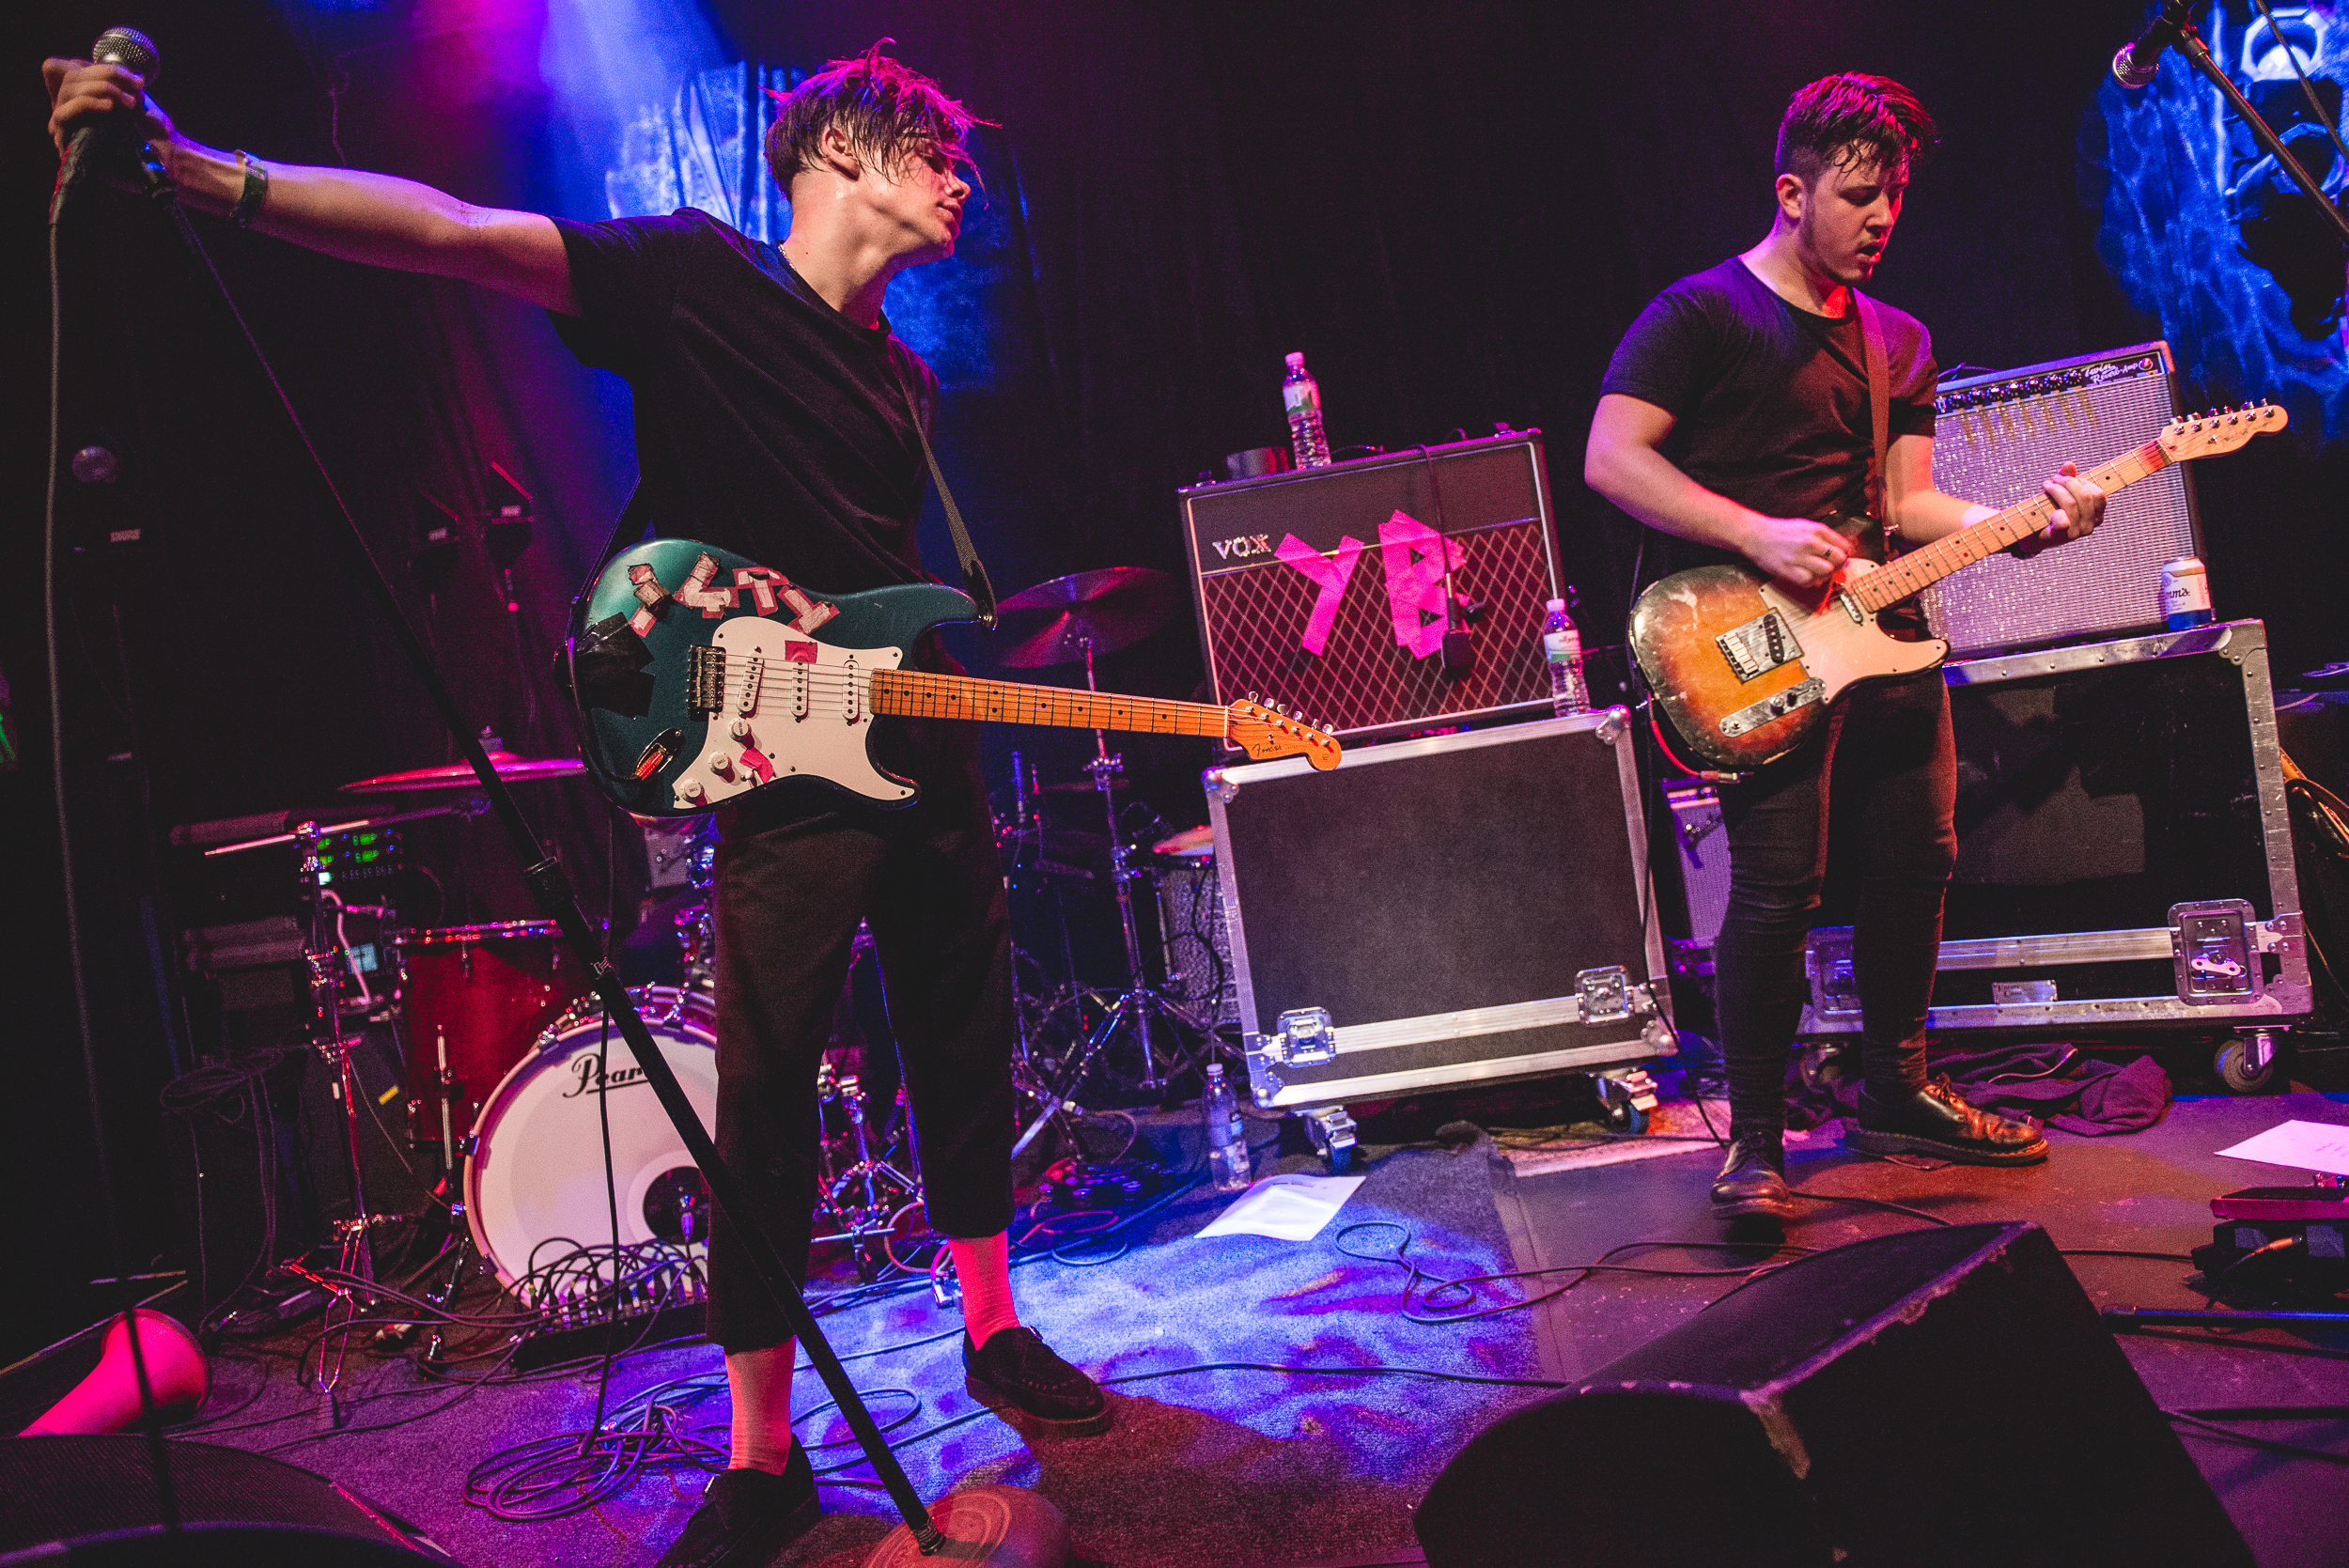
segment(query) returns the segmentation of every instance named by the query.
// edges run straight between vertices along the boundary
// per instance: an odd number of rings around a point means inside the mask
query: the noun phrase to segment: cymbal
[[[343,793],[399,793],[474,787],[479,783],[469,762],[459,763],[379,775],[339,786]],[[528,758],[506,751],[493,751],[487,754],[496,775],[511,784],[576,777],[585,773],[584,763],[573,758]]]
[[[1172,857],[1201,858],[1211,856],[1215,850],[1212,826],[1203,825],[1179,831],[1151,846],[1154,853]]]
[[[998,657],[1004,666],[1036,668],[1081,660],[1087,638],[1097,654],[1114,651],[1137,643],[1171,620],[1178,597],[1174,580],[1164,572],[1143,567],[1109,567],[1073,574],[1037,584],[999,603],[999,614],[1021,619],[1020,640]]]
[[[1092,779],[1079,779],[1033,786],[1037,794],[1092,794],[1097,792],[1097,786]],[[1130,782],[1121,774],[1112,777],[1112,785],[1113,790],[1123,791],[1131,787]]]

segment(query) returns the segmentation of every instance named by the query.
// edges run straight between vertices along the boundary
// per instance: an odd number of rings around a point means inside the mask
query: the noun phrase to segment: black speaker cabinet
[[[2040,493],[2045,480],[2072,459],[2084,471],[2147,442],[2179,413],[2167,343],[2157,342],[1940,382],[1933,466],[1937,488],[1968,501],[2002,507]],[[2175,464],[2113,497],[2105,522],[2091,538],[2023,563],[1999,554],[1930,588],[1922,599],[1932,629],[1960,656],[2165,626],[2158,590],[2160,567],[2170,560],[2200,553],[2191,464]]]
[[[1591,1374],[1581,1387],[1514,1411],[1477,1435],[1437,1478],[1413,1521],[1431,1568],[1518,1568],[1572,1563],[1621,1568],[1754,1568],[1845,1562],[1877,1568],[2250,1568],[2248,1549],[2045,1233],[2028,1222],[1917,1229],[1811,1255],[1755,1281],[1672,1331]],[[1674,1478],[1669,1502],[1651,1505],[1666,1477]]]
[[[179,1440],[164,1445],[166,1466],[183,1531],[177,1541],[163,1532],[151,1448],[138,1436],[44,1436],[0,1439],[0,1560],[61,1565],[237,1564],[257,1568],[333,1563],[366,1568],[436,1564],[455,1568],[455,1560],[412,1527],[327,1478],[281,1461],[224,1447]]]
[[[1352,738],[1423,726],[1427,721],[1548,711],[1548,681],[1539,637],[1547,599],[1561,595],[1543,446],[1536,430],[1180,490],[1212,699],[1221,705],[1253,693]],[[1447,672],[1440,645],[1447,623],[1466,626],[1468,668]]]

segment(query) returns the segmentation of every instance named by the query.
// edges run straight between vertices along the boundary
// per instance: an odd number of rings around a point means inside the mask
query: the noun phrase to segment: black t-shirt
[[[850,592],[923,579],[915,533],[927,474],[908,388],[926,423],[934,417],[937,380],[921,360],[888,330],[851,323],[784,265],[770,276],[753,241],[705,213],[689,208],[673,215],[582,224],[557,219],[582,315],[552,317],[561,337],[585,365],[615,371],[631,383],[640,470],[658,534],[698,539],[737,551],[819,591]]]
[[[1875,437],[1858,310],[1838,318],[1796,308],[1767,287],[1736,256],[1711,269],[1676,281],[1644,309],[1618,346],[1603,383],[1603,393],[1626,395],[1665,409],[1677,418],[1663,454],[1699,484],[1766,515],[1801,518],[1864,509]],[[1927,332],[1916,318],[1878,303],[1885,332],[1890,391],[1889,437],[1934,434],[1936,369]],[[1743,559],[1734,554],[1673,537],[1669,553],[1673,567]],[[1872,528],[1855,540],[1859,554],[1883,560],[1881,531]]]

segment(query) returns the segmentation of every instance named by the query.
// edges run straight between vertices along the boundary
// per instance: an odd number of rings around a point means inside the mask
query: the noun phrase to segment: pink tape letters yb
[[[1450,620],[1445,600],[1450,575],[1461,567],[1466,557],[1460,546],[1398,509],[1379,528],[1381,556],[1396,643],[1420,660],[1439,652]]]
[[[1316,584],[1318,592],[1299,642],[1304,650],[1317,657],[1323,655],[1346,585],[1364,544],[1349,536],[1342,538],[1333,559],[1316,551],[1292,534],[1283,536],[1275,552],[1281,560],[1300,571]]]

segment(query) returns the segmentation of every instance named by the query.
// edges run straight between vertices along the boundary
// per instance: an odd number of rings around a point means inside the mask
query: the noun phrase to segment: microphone
[[[101,34],[91,48],[92,62],[121,66],[150,85],[159,70],[160,58],[153,42],[142,33],[131,27],[114,27]],[[86,116],[71,132],[59,178],[58,199],[84,178],[89,161],[103,142],[117,134],[123,114]]]
[[[2157,16],[2135,39],[2116,52],[2111,64],[2112,75],[2124,89],[2141,89],[2155,80],[2161,54],[2180,41],[2183,22],[2180,4],[2165,4]]]

